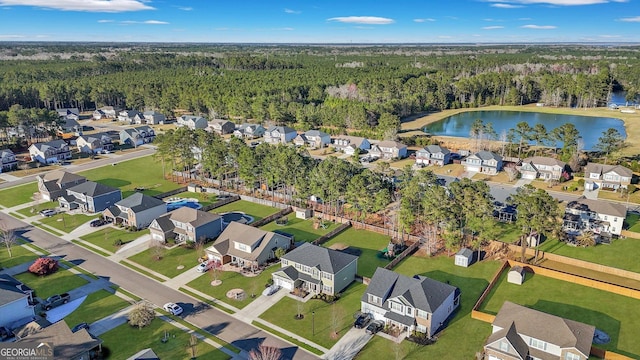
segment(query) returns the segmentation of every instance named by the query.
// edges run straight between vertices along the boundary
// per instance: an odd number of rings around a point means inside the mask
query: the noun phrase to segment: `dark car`
[[[82,329],[87,329],[87,332],[90,328],[90,327],[88,323],[84,322],[79,324],[78,324],[72,328],[72,332],[74,333]]]
[[[90,224],[91,227],[98,227],[106,224],[106,221],[101,219],[98,219],[91,221]]]
[[[360,329],[364,328],[368,325],[371,320],[371,318],[370,314],[360,314],[357,318],[354,323],[354,327]]]
[[[384,326],[382,322],[378,321],[373,321],[367,326],[366,331],[367,334],[375,334],[383,329]]]

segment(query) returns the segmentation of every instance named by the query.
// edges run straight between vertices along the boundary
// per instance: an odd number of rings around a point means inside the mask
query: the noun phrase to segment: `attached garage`
[[[293,290],[293,281],[292,281],[275,276],[274,277],[274,284],[281,287],[282,288],[288,290]]]

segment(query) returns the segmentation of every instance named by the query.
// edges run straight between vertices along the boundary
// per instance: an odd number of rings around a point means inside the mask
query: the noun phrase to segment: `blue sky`
[[[77,0],[0,0],[0,41],[31,41],[202,42],[301,43],[472,43],[495,42],[519,43],[544,42],[640,42],[640,0],[368,0],[277,1],[273,0]]]

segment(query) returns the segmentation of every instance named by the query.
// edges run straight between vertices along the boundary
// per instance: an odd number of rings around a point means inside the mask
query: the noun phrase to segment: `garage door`
[[[293,286],[293,285],[290,281],[284,280],[286,279],[275,278],[275,279],[274,283],[287,290],[292,290]]]
[[[501,359],[495,356],[491,355],[489,355],[489,360],[501,360]]]
[[[164,239],[162,235],[160,234],[154,233],[153,232],[152,237],[155,240],[164,241]]]

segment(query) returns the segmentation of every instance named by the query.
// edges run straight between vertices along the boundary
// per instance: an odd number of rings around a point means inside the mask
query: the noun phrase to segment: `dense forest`
[[[178,111],[238,119],[252,119],[290,125],[298,129],[323,128],[335,133],[350,129],[381,138],[395,133],[402,118],[427,111],[489,105],[512,105],[542,102],[555,106],[580,107],[604,106],[611,91],[626,90],[628,100],[638,100],[640,92],[640,47],[626,46],[515,45],[475,46],[434,45],[430,46],[329,46],[239,45],[55,44],[0,44],[0,111],[6,111],[16,104],[26,109],[76,107],[86,111],[106,105],[138,109],[155,109],[170,116]],[[7,121],[8,117],[0,115],[0,120]]]

